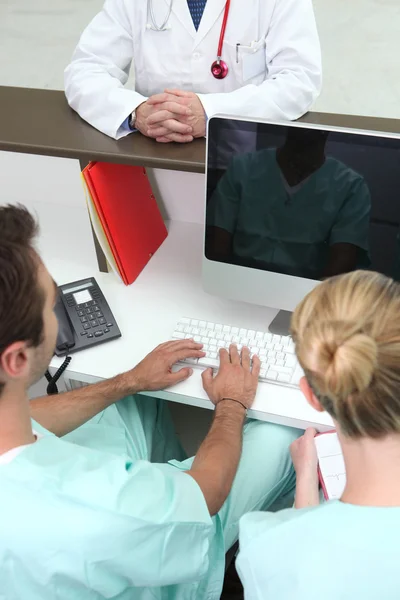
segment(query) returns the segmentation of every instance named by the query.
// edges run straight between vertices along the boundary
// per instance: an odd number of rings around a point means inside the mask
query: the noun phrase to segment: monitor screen
[[[212,118],[209,124],[209,142],[207,162],[207,189],[205,255],[207,260],[315,280],[360,268],[375,270],[400,280],[400,139],[352,132],[332,131],[306,127],[253,123],[222,118]]]

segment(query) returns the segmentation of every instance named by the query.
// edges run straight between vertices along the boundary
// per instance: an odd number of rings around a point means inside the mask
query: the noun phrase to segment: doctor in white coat
[[[83,33],[65,74],[65,88],[68,102],[86,121],[107,135],[119,139],[135,129],[161,142],[186,142],[205,135],[206,119],[217,113],[280,120],[292,120],[300,117],[310,108],[318,95],[321,84],[321,61],[319,40],[311,0],[159,0],[106,0],[103,9],[92,21]],[[125,88],[132,61],[134,66],[135,90]]]

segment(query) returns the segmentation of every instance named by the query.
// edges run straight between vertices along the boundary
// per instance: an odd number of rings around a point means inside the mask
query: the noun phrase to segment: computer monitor
[[[400,280],[400,135],[296,123],[271,123],[220,117],[210,118],[207,146],[207,181],[203,270],[203,283],[205,290],[215,295],[265,306],[292,311],[300,300],[323,278],[361,268],[375,270]]]

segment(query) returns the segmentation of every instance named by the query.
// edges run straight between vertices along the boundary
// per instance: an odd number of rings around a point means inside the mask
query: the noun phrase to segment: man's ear
[[[6,376],[6,379],[26,379],[29,375],[29,365],[28,350],[25,342],[14,342],[3,351],[0,357],[0,368]]]
[[[308,382],[304,375],[300,380],[299,384],[300,388],[307,401],[316,411],[321,412],[325,412],[325,410],[315,395]]]

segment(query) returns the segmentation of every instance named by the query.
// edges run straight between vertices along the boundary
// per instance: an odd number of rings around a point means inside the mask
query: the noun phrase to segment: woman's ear
[[[321,412],[325,412],[325,410],[315,395],[310,386],[305,376],[300,379],[299,385],[301,390],[307,401],[316,411]]]

